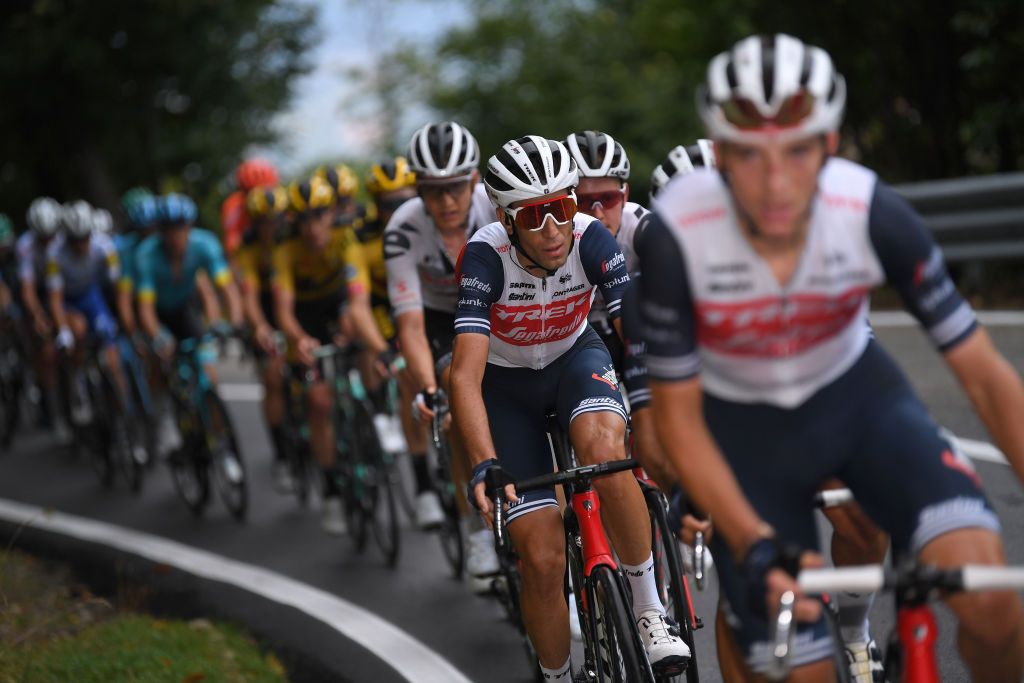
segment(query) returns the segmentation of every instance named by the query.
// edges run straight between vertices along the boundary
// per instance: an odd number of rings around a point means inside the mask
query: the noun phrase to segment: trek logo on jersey
[[[785,300],[774,297],[727,303],[697,302],[697,315],[698,337],[701,345],[720,353],[745,356],[778,358],[800,353],[837,335],[855,320],[870,289],[857,287],[837,296],[807,295],[795,295]]]
[[[602,374],[592,373],[592,378],[605,383],[614,390],[618,390],[618,379],[614,367],[610,366],[606,366],[601,370],[603,370]]]
[[[601,271],[602,273],[606,273],[611,270],[625,263],[625,257],[622,252],[618,252],[612,259],[602,262]]]
[[[491,285],[474,276],[475,277],[462,277],[460,281],[460,287],[477,289],[479,291],[490,294],[492,290]]]
[[[585,322],[590,309],[591,292],[587,291],[569,299],[546,304],[534,304],[519,306],[504,304],[493,304],[491,312],[491,330],[493,335],[510,344],[521,346],[564,339],[579,329]]]

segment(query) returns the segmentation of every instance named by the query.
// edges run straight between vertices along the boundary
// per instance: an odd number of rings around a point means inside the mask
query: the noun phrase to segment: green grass
[[[69,583],[67,572],[23,555],[11,552],[0,563],[0,683],[106,683],[114,681],[128,683],[286,683],[286,671],[272,654],[263,653],[248,636],[234,626],[199,619],[190,622],[158,619],[149,616],[116,612],[108,603]]]

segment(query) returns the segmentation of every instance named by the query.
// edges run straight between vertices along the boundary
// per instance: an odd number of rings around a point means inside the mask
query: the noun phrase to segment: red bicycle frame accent
[[[933,613],[927,605],[901,606],[898,611],[898,635],[902,650],[902,672],[901,683],[934,683],[940,680],[938,668],[934,654],[934,647],[937,637],[937,626]]]
[[[580,534],[582,541],[582,553],[584,561],[584,577],[589,577],[596,566],[604,564],[614,569],[618,568],[611,551],[609,543],[602,524],[600,513],[600,503],[597,493],[592,488],[579,492],[574,492],[572,498],[572,506],[578,521]]]

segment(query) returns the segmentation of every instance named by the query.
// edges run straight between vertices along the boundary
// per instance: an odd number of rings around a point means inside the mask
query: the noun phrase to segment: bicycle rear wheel
[[[655,564],[655,577],[659,594],[666,609],[666,613],[678,626],[680,636],[689,647],[691,655],[685,670],[670,674],[661,680],[676,682],[698,683],[699,677],[694,636],[695,624],[693,611],[678,543],[668,521],[663,495],[658,491],[644,491],[651,519],[652,542]]]
[[[103,488],[108,489],[113,487],[117,471],[112,454],[112,429],[107,411],[111,408],[105,405],[105,391],[98,370],[87,368],[83,370],[87,396],[83,398],[89,402],[92,414],[91,422],[76,427],[78,435],[88,451],[91,464]]]
[[[210,453],[215,485],[222,501],[236,520],[243,521],[246,515],[248,502],[247,475],[244,459],[238,445],[233,425],[224,403],[213,389],[209,389],[204,392],[209,418],[206,442]]]
[[[587,627],[593,629],[597,646],[597,657],[599,680],[617,683],[635,683],[641,681],[652,681],[645,655],[641,648],[622,585],[619,576],[607,565],[596,566],[586,581],[588,604],[590,611]]]
[[[136,494],[141,492],[144,462],[137,457],[136,450],[139,445],[134,431],[125,414],[124,405],[110,377],[103,372],[102,383],[106,404],[103,410],[110,434],[109,457],[115,467],[128,484],[131,491]]]
[[[369,522],[375,541],[385,557],[388,567],[394,567],[397,562],[400,544],[397,503],[391,473],[385,460],[383,450],[372,417],[365,404],[361,402],[356,405],[356,429],[359,446],[366,469],[364,473],[364,513]]]

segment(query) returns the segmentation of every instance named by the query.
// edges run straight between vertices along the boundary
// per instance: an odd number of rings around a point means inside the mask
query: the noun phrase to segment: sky
[[[282,144],[265,150],[255,150],[277,163],[285,174],[297,172],[315,162],[364,157],[370,153],[375,133],[371,123],[360,119],[356,113],[348,110],[344,103],[358,95],[353,82],[344,75],[353,67],[371,67],[379,56],[394,48],[403,39],[425,44],[436,41],[448,28],[468,22],[469,14],[463,0],[302,0],[318,8],[318,26],[322,39],[312,52],[313,71],[298,82],[295,91],[296,95],[289,110],[278,117],[275,124],[282,133]]]

